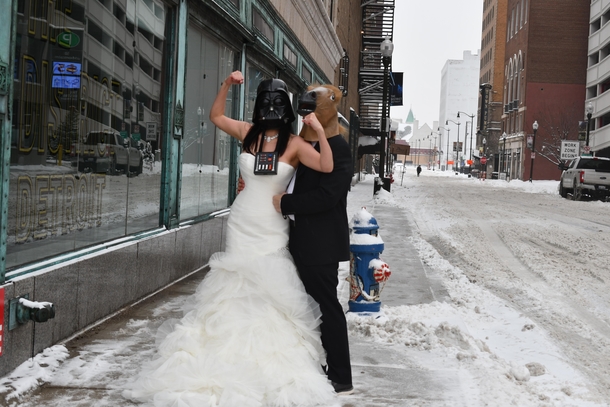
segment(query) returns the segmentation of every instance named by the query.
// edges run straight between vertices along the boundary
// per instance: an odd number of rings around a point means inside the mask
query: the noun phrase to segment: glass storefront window
[[[235,53],[231,50],[205,34],[200,27],[193,23],[189,27],[187,58],[185,106],[185,132],[183,144],[182,184],[180,202],[180,218],[183,220],[211,213],[216,210],[226,208],[229,203],[229,174],[230,170],[232,137],[216,128],[209,120],[209,113],[221,83],[237,66]],[[227,99],[225,114],[230,117],[234,117],[238,95],[232,88]]]
[[[8,217],[7,269],[127,235],[156,228],[159,224],[161,154],[164,102],[163,78],[168,7],[161,0],[93,1],[84,0],[58,1],[20,0],[18,8],[14,84]]]
[[[271,76],[265,73],[256,67],[247,62],[246,72],[245,76],[244,81],[247,87],[247,98],[245,108],[245,120],[251,122],[253,115],[257,94],[257,89],[260,83],[264,80],[271,78]]]

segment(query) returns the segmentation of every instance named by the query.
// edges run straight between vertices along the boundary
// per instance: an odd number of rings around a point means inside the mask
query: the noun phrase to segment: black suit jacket
[[[294,189],[293,193],[284,195],[281,201],[281,208],[284,215],[295,215],[295,221],[290,224],[289,249],[297,264],[314,265],[327,264],[349,260],[349,230],[346,207],[347,199],[347,194],[350,188],[353,172],[350,145],[339,135],[328,139],[333,154],[334,166],[332,173],[322,173],[301,165],[297,169]]]

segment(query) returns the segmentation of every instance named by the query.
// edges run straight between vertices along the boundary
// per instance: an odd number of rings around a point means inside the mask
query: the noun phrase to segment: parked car
[[[559,168],[563,171],[560,179],[559,190],[559,194],[566,199],[570,194],[573,200],[579,200],[584,196],[588,196],[595,199],[607,200],[610,195],[610,158],[586,156],[576,157],[568,166],[560,164]]]
[[[137,175],[142,173],[143,159],[137,145],[137,142],[128,137],[125,138],[117,132],[111,131],[93,131],[88,133],[81,145],[72,146],[72,155],[77,157],[78,171],[115,174],[123,172]]]

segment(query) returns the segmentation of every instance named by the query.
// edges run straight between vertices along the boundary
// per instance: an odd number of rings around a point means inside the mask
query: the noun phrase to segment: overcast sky
[[[392,118],[405,120],[411,107],[416,119],[420,121],[420,126],[427,122],[431,127],[439,115],[441,71],[448,59],[463,59],[463,52],[469,50],[474,54],[480,53],[483,0],[396,0],[395,5],[394,28],[394,42],[395,46],[392,61],[394,72],[404,72],[403,87],[403,107],[391,107],[390,114]]]

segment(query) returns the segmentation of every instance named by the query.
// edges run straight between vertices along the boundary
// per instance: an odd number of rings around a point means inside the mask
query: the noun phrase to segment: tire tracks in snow
[[[603,236],[610,235],[610,227],[596,212],[595,207],[586,207],[580,212],[574,211],[587,203],[568,203],[557,210],[556,202],[545,202],[553,196],[530,199],[531,195],[520,192],[498,190],[481,197],[482,204],[468,205],[473,195],[439,183],[448,182],[443,180],[433,185],[425,185],[428,192],[414,195],[412,208],[413,217],[422,237],[429,243],[449,262],[460,269],[474,282],[482,285],[506,300],[545,329],[557,345],[566,355],[569,362],[591,380],[599,392],[610,398],[610,325],[589,309],[591,298],[583,298],[588,289],[609,292],[605,282],[610,280],[604,273],[593,273],[595,256],[607,252],[608,242]],[[558,289],[544,265],[531,264],[527,255],[533,250],[563,256],[559,261],[582,273],[563,276],[560,269],[554,270],[554,278],[559,278],[564,286]],[[527,236],[528,224],[538,224],[541,219],[557,231],[557,235],[541,230],[539,236]],[[588,275],[603,287],[597,287],[591,282],[585,281],[579,286],[570,283],[570,278],[575,275],[581,279],[583,275]],[[476,253],[463,247],[483,242]],[[583,265],[583,252],[590,254]],[[578,241],[576,247],[571,246],[572,239]],[[552,211],[546,206],[554,206]]]

